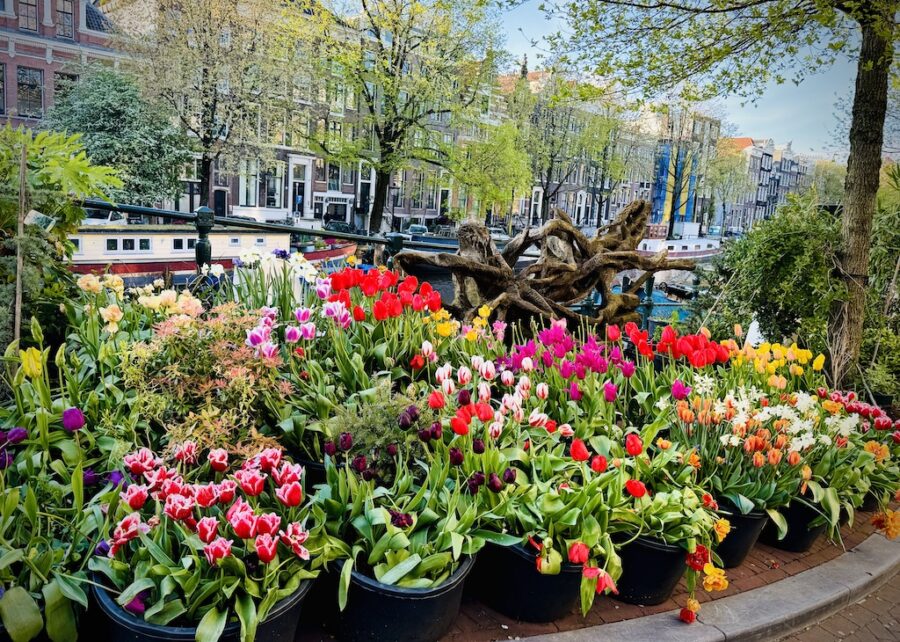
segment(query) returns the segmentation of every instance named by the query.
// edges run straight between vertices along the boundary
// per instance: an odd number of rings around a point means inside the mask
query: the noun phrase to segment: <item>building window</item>
[[[284,167],[284,163],[278,163],[266,173],[266,208],[281,208],[283,205],[283,197]]]
[[[20,29],[31,31],[37,31],[37,0],[19,0],[18,7],[18,11],[19,25]]]
[[[187,239],[187,246],[189,250],[191,250],[195,249],[196,243],[196,239]]]
[[[240,162],[239,187],[239,206],[253,207],[257,206],[258,196],[258,161],[254,160],[245,160]]]
[[[38,69],[19,67],[17,71],[17,88],[18,92],[17,105],[18,115],[22,117],[41,118],[43,106],[43,71]]]
[[[315,181],[320,182],[325,182],[325,165],[324,160],[320,158],[315,158]]]
[[[231,237],[229,240],[229,245],[234,247],[236,246],[240,246],[240,238],[238,237]]]
[[[118,251],[118,239],[106,239],[106,248],[107,252],[113,252]]]
[[[173,239],[173,250],[178,251],[184,250],[184,239],[176,238],[178,239]]]
[[[135,239],[122,239],[122,251],[135,251]]]
[[[263,237],[257,237],[255,240],[255,244],[258,246],[264,246],[265,244],[265,238]]]
[[[57,0],[57,36],[67,38],[73,38],[73,27],[74,23],[73,18],[73,0]]]
[[[150,238],[143,238],[139,240],[139,251],[150,251],[151,247]]]
[[[328,182],[327,189],[330,191],[340,191],[341,187],[340,178],[341,180],[341,168],[339,163],[330,162],[328,165]]]
[[[81,249],[81,247],[80,238],[76,238],[74,237],[69,239],[72,244],[74,248],[74,253],[80,253]],[[0,2],[1,5],[3,3],[1,2]]]

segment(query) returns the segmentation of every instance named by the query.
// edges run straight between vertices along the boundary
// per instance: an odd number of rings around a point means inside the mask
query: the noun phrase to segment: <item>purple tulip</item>
[[[605,401],[610,403],[614,402],[616,399],[618,391],[617,386],[613,383],[609,381],[605,382],[603,388]]]
[[[389,456],[393,457],[397,456],[398,452],[398,448],[397,444],[392,443],[387,446],[387,451],[389,455]]]
[[[461,406],[465,406],[471,403],[471,394],[469,390],[464,389],[459,391],[457,398],[458,404]]]
[[[62,424],[64,429],[70,432],[75,432],[81,429],[85,424],[85,416],[81,410],[73,407],[65,410],[62,414]]]
[[[316,286],[315,288],[318,298],[322,300],[326,299],[330,296],[331,292],[331,282],[329,278],[316,278]]]
[[[583,395],[580,389],[579,385],[577,381],[572,381],[568,388],[568,392],[570,396],[573,401],[579,401],[582,399]]]
[[[284,249],[278,248],[272,251],[272,253],[275,257],[280,259],[285,260],[289,259],[290,255],[288,251]]]
[[[132,600],[124,606],[124,609],[129,612],[136,615],[142,616],[146,609],[145,600],[148,599],[150,594],[149,589],[141,592]]]
[[[259,310],[263,317],[273,321],[277,319],[279,312],[278,308],[268,306],[264,306]]]
[[[294,310],[294,316],[298,323],[302,324],[308,322],[313,311],[309,308],[304,307],[300,307]]]
[[[635,372],[636,368],[634,362],[630,361],[623,361],[619,366],[619,368],[625,378],[629,378],[633,376]]]
[[[681,400],[686,399],[691,392],[692,388],[684,383],[679,378],[672,382],[671,391],[672,396],[677,400]]]
[[[516,482],[517,476],[516,472],[514,468],[509,467],[504,470],[503,476],[503,481],[508,484]]]
[[[121,471],[114,470],[107,474],[107,481],[113,485],[113,487],[123,486],[127,483],[125,477]]]
[[[28,438],[28,433],[26,429],[22,427],[13,427],[5,436],[6,441],[11,444],[17,444],[23,441]]]
[[[442,437],[442,424],[438,421],[434,421],[431,426],[431,438],[435,440],[440,440]]]
[[[299,328],[295,326],[286,326],[284,333],[284,339],[286,343],[295,343],[300,340],[301,336],[301,332]]]
[[[495,493],[500,492],[502,489],[504,484],[500,478],[496,473],[491,473],[488,479],[487,485],[490,490]]]
[[[343,451],[348,451],[352,448],[353,442],[353,438],[350,432],[343,432],[339,434],[338,444],[339,448]]]
[[[9,467],[13,463],[14,459],[12,455],[4,448],[0,448],[0,469],[5,469]]]
[[[473,440],[473,452],[476,454],[483,454],[485,450],[485,442],[481,439],[477,438]]]
[[[109,543],[105,540],[101,540],[96,546],[94,550],[94,554],[100,556],[107,556],[111,548]]]
[[[455,466],[459,466],[463,463],[464,457],[462,452],[459,448],[453,447],[449,449],[449,459],[451,464]]]
[[[261,326],[259,326],[247,331],[247,338],[245,343],[250,347],[256,347],[261,345],[267,340],[270,333],[269,329]]]
[[[418,437],[422,442],[427,443],[432,439],[432,433],[429,427],[425,429],[418,430]]]
[[[324,453],[329,456],[333,457],[336,453],[337,448],[335,443],[333,441],[329,441],[324,444]]]
[[[88,468],[83,471],[83,484],[86,486],[92,486],[100,482],[101,476],[97,472],[90,468]]]
[[[367,468],[361,472],[361,476],[364,481],[369,481],[375,478],[376,472],[371,468]]]
[[[405,411],[399,415],[398,420],[398,424],[400,428],[405,430],[411,427],[413,421],[409,414]]]
[[[365,455],[358,455],[352,460],[351,465],[354,470],[361,473],[366,470],[367,466],[367,461]]]
[[[415,405],[410,405],[405,411],[409,416],[413,422],[417,421],[419,417],[419,408]]]

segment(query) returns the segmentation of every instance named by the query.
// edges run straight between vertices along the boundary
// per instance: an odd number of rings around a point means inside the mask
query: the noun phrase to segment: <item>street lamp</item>
[[[393,184],[389,189],[391,201],[391,229],[394,230],[396,226],[396,217],[395,212],[396,204],[401,188]]]

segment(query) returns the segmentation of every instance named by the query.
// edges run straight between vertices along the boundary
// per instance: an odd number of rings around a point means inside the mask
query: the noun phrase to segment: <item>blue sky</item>
[[[773,138],[778,145],[792,140],[794,150],[801,153],[830,157],[836,149],[846,145],[835,145],[832,134],[835,124],[834,105],[840,95],[849,101],[856,69],[851,62],[842,60],[821,74],[809,77],[798,86],[791,83],[780,85],[772,83],[754,103],[741,106],[742,98],[727,98],[722,101],[726,120],[734,124],[737,135],[759,138]],[[527,52],[531,70],[540,65],[540,47],[533,47],[530,40],[539,40],[556,30],[559,25],[549,20],[538,8],[539,1],[531,0],[502,15],[502,23],[506,32],[508,50],[518,59]]]

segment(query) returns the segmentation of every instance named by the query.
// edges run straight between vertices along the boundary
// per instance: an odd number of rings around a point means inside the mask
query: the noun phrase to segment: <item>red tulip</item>
[[[231,555],[232,540],[226,540],[220,537],[206,545],[203,550],[210,565],[215,565],[217,561]]]
[[[275,534],[277,533],[281,523],[281,517],[275,512],[263,514],[258,516],[256,524],[256,532],[259,534]]]
[[[225,449],[220,448],[214,449],[209,452],[207,458],[212,469],[217,472],[224,472],[228,467],[228,453]]]
[[[577,438],[573,440],[570,450],[571,457],[576,461],[586,461],[591,456],[583,440]]]
[[[266,476],[258,471],[252,469],[238,470],[234,475],[243,492],[250,496],[257,496],[263,492]]]
[[[641,498],[647,494],[647,489],[643,482],[631,479],[625,482],[625,490],[631,495],[637,498]]]
[[[568,550],[568,558],[570,563],[577,564],[583,564],[587,562],[590,554],[590,550],[588,546],[582,542],[576,541],[571,544]]]
[[[636,433],[631,433],[626,436],[625,443],[626,452],[632,456],[638,456],[643,450],[643,444],[641,439]]]
[[[142,485],[131,484],[124,492],[120,493],[121,499],[127,503],[132,510],[138,510],[143,507],[149,495],[147,487]]]
[[[297,506],[302,502],[303,494],[301,485],[297,482],[290,482],[277,489],[275,494],[279,501],[286,506],[291,507]]]
[[[597,473],[602,473],[607,469],[608,465],[606,457],[600,455],[596,455],[591,459],[591,463],[590,465],[592,470]]]
[[[208,544],[212,542],[216,538],[219,524],[217,518],[213,517],[202,517],[197,524],[197,533],[199,538],[203,543]]]
[[[364,321],[366,318],[366,312],[361,306],[357,305],[353,307],[353,317],[355,321],[360,322]]]
[[[277,546],[278,540],[274,538],[267,532],[256,537],[254,544],[258,558],[262,562],[267,564],[275,558],[277,551]]]
[[[606,328],[606,336],[609,341],[618,342],[621,338],[621,331],[618,325],[608,325]]]
[[[445,400],[444,396],[442,392],[438,390],[434,390],[429,396],[428,400],[428,404],[431,409],[437,410],[443,408],[445,405]]]

